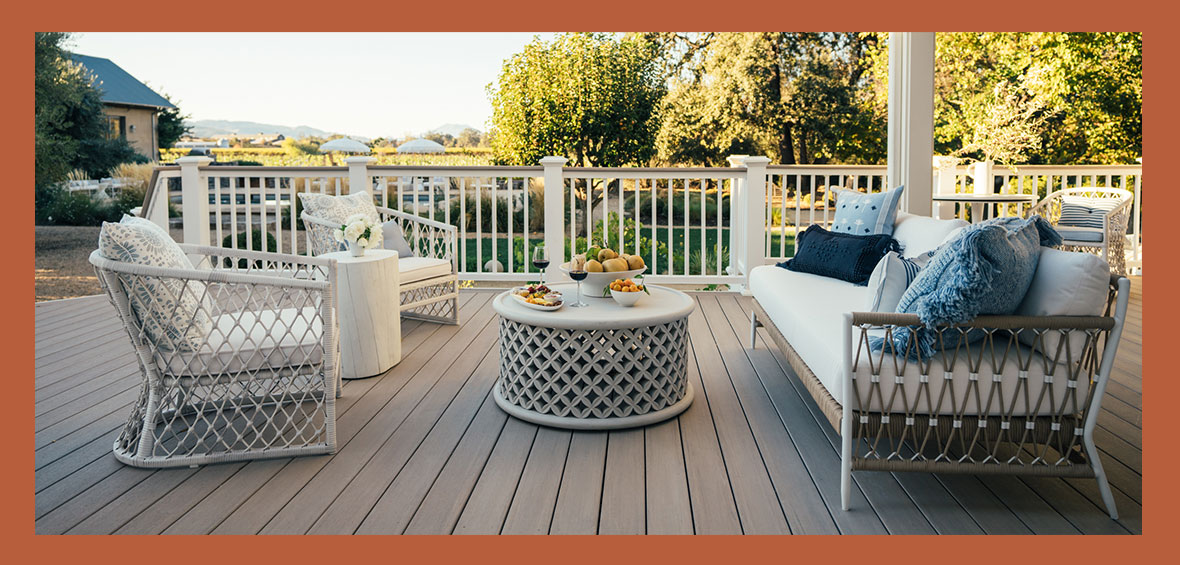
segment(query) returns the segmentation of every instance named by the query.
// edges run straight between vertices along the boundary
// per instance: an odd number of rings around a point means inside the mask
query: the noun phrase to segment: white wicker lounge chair
[[[334,401],[340,390],[338,367],[338,327],[335,310],[335,261],[327,259],[189,245],[179,246],[188,256],[199,258],[194,269],[154,267],[107,259],[98,249],[89,256],[101,284],[118,312],[135,350],[143,377],[142,392],[113,448],[117,460],[138,467],[170,467],[289,456],[333,453],[336,448]]]
[[[1132,193],[1126,190],[1115,188],[1079,187],[1052,192],[1030,210],[1030,214],[1040,214],[1052,223],[1064,240],[1062,247],[1067,250],[1096,253],[1109,263],[1112,273],[1126,274],[1125,255],[1126,232],[1133,198]],[[1083,220],[1062,218],[1063,206],[1070,198],[1094,209],[1093,218]],[[1068,223],[1074,223],[1079,225],[1062,225],[1063,219]]]
[[[458,280],[456,251],[457,231],[454,226],[385,207],[375,206],[380,219],[386,226],[386,242],[395,237],[391,230],[391,220],[399,229],[414,256],[399,257],[400,290],[400,309],[402,317],[454,325],[458,323]],[[317,256],[326,253],[346,250],[345,246],[331,238],[331,231],[339,228],[340,222],[325,219],[303,211],[301,215],[307,235],[307,247],[311,254]]]

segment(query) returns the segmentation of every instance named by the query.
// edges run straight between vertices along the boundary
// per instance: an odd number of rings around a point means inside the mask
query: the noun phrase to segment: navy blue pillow
[[[818,225],[812,225],[797,236],[797,249],[794,257],[776,265],[792,271],[809,273],[844,280],[862,286],[866,284],[877,264],[888,251],[900,251],[899,243],[888,234],[854,235],[829,231]]]

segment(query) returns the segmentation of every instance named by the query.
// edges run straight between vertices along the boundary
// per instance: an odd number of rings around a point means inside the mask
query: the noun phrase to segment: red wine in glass
[[[583,280],[587,278],[588,272],[584,270],[578,270],[576,271],[571,271],[568,273],[571,279],[577,281],[578,285],[577,301],[569,305],[572,307],[585,307],[590,305],[582,301],[582,294],[581,289]]]

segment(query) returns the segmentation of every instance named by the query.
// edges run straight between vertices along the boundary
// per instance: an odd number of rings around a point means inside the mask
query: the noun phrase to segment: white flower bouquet
[[[353,255],[362,255],[364,250],[380,246],[383,240],[382,225],[369,219],[360,213],[347,218],[344,224],[332,232],[334,237],[338,242],[347,244]]]

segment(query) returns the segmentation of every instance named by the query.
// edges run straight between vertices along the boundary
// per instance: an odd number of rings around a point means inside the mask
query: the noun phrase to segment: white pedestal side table
[[[691,405],[695,393],[687,378],[687,318],[696,306],[691,297],[673,289],[648,285],[651,292],[632,307],[624,307],[609,299],[591,299],[589,308],[566,307],[554,312],[541,312],[523,306],[506,291],[493,300],[493,307],[500,316],[500,376],[493,390],[494,400],[506,413],[523,420],[547,426],[572,429],[616,429],[648,425],[677,416]],[[563,293],[568,302],[576,298],[576,284],[550,285]]]
[[[398,257],[396,252],[383,249],[370,249],[361,257],[354,257],[347,251],[329,253],[322,256],[337,259],[337,285],[338,291],[337,310],[339,319],[341,360],[341,375],[343,379],[366,378],[382,374],[401,361],[401,340]]]

